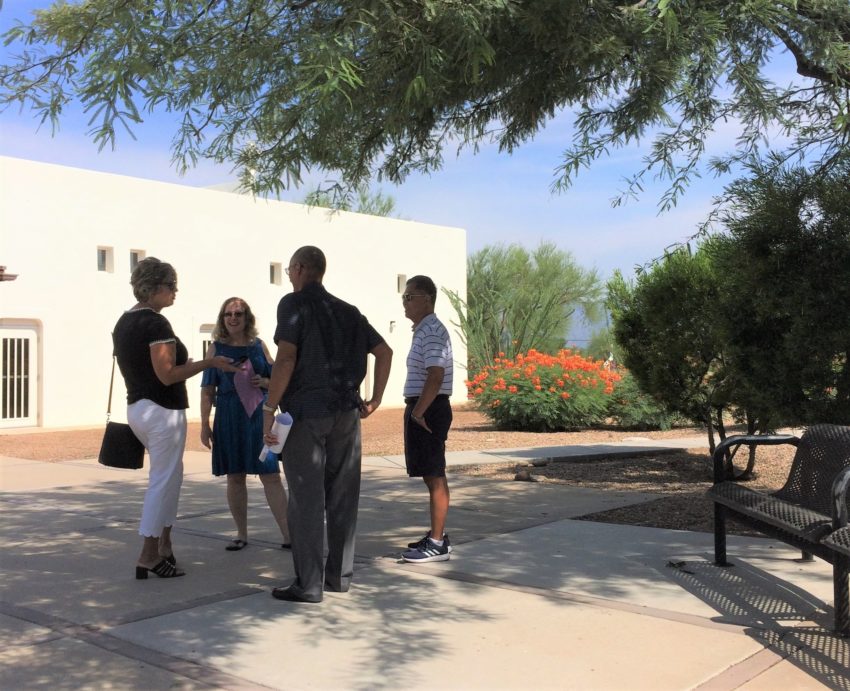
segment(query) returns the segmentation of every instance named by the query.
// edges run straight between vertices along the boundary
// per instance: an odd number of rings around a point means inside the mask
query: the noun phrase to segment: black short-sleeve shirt
[[[165,408],[172,409],[188,409],[188,397],[185,381],[166,386],[158,379],[153,368],[150,349],[152,345],[159,343],[176,343],[176,364],[181,365],[187,362],[188,352],[183,343],[176,337],[168,320],[160,314],[149,308],[142,308],[125,312],[116,323],[113,333],[114,352],[127,389],[127,403],[131,404],[143,399],[148,399]]]
[[[358,389],[366,373],[367,354],[384,341],[357,308],[331,295],[320,283],[310,283],[301,290],[284,296],[278,304],[275,344],[284,341],[295,345],[297,349],[296,363],[291,380],[280,402],[281,407],[296,419],[323,417],[356,408],[359,403]]]

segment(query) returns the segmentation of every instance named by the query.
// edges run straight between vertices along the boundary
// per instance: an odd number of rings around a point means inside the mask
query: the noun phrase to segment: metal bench
[[[804,559],[811,560],[813,554],[833,565],[835,629],[839,635],[850,636],[850,594],[847,589],[850,572],[850,528],[848,524],[848,488],[850,484],[850,427],[833,425],[813,425],[799,438],[792,435],[737,435],[726,439],[717,446],[713,456],[714,484],[708,493],[714,504],[715,561],[717,565],[728,566],[726,555],[726,519],[730,516],[768,535],[800,549]],[[750,489],[730,479],[727,455],[742,445],[774,445],[789,444],[797,447],[788,478],[780,490],[769,494]]]
[[[824,538],[823,542],[833,550],[850,558],[850,526],[847,526],[832,533],[825,538]]]

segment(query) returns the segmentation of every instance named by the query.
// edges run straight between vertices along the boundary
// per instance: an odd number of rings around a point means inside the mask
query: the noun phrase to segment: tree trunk
[[[714,409],[714,414],[712,418],[714,427],[717,429],[719,439],[721,442],[726,439],[727,436],[723,416],[724,409],[721,405]],[[732,464],[732,460],[734,453],[727,451],[725,455],[725,460],[724,464],[725,474],[727,478],[732,478],[734,470]]]
[[[735,478],[737,481],[747,481],[753,479],[753,472],[756,455],[756,447],[750,444],[749,449],[748,461],[746,469]],[[756,431],[756,421],[748,410],[746,415],[747,423],[747,435],[753,435]]]
[[[704,417],[703,421],[707,428],[709,448],[710,454],[714,455],[713,454],[716,447],[714,435],[714,428],[713,423],[710,412],[707,412]]]

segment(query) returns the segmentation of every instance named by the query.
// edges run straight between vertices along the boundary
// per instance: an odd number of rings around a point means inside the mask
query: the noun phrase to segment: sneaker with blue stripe
[[[401,554],[403,561],[411,563],[423,563],[449,560],[450,557],[448,541],[444,541],[443,545],[439,545],[428,536],[416,548],[410,549]]]

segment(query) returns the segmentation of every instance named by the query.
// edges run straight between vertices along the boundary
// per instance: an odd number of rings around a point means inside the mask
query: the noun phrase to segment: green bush
[[[669,411],[651,396],[642,392],[636,380],[628,371],[623,371],[621,380],[616,384],[613,394],[609,399],[608,416],[617,426],[625,429],[642,430],[660,429],[665,430],[685,421],[679,416]]]

